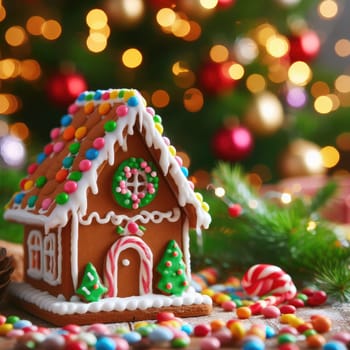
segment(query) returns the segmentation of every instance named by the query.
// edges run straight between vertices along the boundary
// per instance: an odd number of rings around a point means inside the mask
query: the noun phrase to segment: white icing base
[[[12,282],[9,286],[9,292],[16,297],[26,302],[33,304],[42,309],[59,315],[82,314],[89,312],[112,311],[136,310],[138,309],[145,310],[152,307],[183,306],[183,305],[204,304],[212,305],[212,301],[210,297],[196,292],[191,288],[181,296],[167,296],[159,294],[149,294],[141,296],[137,296],[122,298],[115,297],[102,299],[96,302],[87,303],[79,301],[66,301],[61,298],[53,296],[47,292],[39,290],[24,282]]]

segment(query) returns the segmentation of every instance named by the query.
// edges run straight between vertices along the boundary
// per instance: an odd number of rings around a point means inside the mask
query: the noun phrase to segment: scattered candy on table
[[[293,289],[294,285],[289,277],[285,278],[284,273],[278,269],[265,267],[267,275],[271,278],[274,273],[283,289],[278,289],[274,283],[269,292],[277,290],[277,294],[262,294],[256,290],[249,296],[244,290],[238,278],[230,277],[222,284],[217,284],[218,278],[216,270],[209,268],[201,271],[197,280],[202,292],[212,298],[214,305],[230,315],[229,320],[215,319],[203,323],[198,317],[198,323],[193,325],[169,312],[160,312],[154,321],[142,321],[113,329],[107,325],[99,323],[84,327],[73,324],[68,324],[61,328],[51,329],[34,325],[31,321],[12,315],[8,316],[0,315],[0,347],[2,338],[15,340],[14,350],[30,349],[49,350],[121,350],[155,348],[188,348],[202,350],[214,350],[233,347],[245,350],[265,350],[267,346],[283,350],[298,350],[303,347],[327,350],[346,350],[350,345],[350,332],[345,331],[332,334],[332,321],[325,315],[316,313],[306,320],[297,316],[298,308],[305,306],[311,307],[323,305],[328,297],[323,291],[307,288],[299,292]],[[274,328],[264,322],[263,319],[276,319]],[[250,280],[250,286],[257,285],[249,273],[245,278]],[[260,273],[259,284],[261,281],[261,273],[265,268],[252,270]],[[264,291],[269,291],[265,284]],[[255,318],[260,321],[255,323]]]

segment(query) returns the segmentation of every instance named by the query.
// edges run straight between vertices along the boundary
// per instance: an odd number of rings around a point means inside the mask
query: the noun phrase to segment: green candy
[[[20,319],[21,318],[15,315],[11,315],[7,317],[6,322],[6,323],[13,324],[19,321]]]
[[[182,348],[187,347],[190,343],[190,338],[188,337],[177,337],[173,339],[172,339],[171,343],[171,347],[176,348]]]
[[[44,176],[39,176],[36,181],[36,186],[39,188],[43,187],[46,183],[47,182],[47,178]]]
[[[80,143],[79,142],[75,142],[71,144],[70,143],[69,150],[72,154],[77,154],[79,151],[80,147]]]
[[[296,341],[296,337],[294,335],[286,333],[279,335],[277,340],[278,344],[295,343]]]
[[[69,174],[68,179],[74,181],[78,182],[82,177],[82,172],[78,171],[73,171],[73,172]]]
[[[35,204],[38,198],[38,196],[35,195],[31,196],[28,200],[28,206],[30,207],[34,207]]]
[[[62,205],[67,203],[69,199],[69,195],[67,193],[63,192],[61,193],[59,193],[56,197],[56,203]]]
[[[162,121],[162,118],[158,115],[154,115],[153,120],[155,123],[160,123],[161,125]]]
[[[116,129],[117,125],[116,121],[112,120],[107,121],[104,125],[104,130],[107,132],[112,132]]]

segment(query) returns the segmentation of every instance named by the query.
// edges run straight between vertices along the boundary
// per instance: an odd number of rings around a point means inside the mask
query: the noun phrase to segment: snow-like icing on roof
[[[111,89],[83,92],[68,109],[68,113],[61,118],[61,126],[50,131],[51,141],[37,157],[37,161],[28,167],[28,175],[21,183],[21,191],[14,195],[5,212],[5,219],[12,220],[23,223],[44,225],[46,230],[58,226],[62,227],[66,225],[71,211],[79,212],[80,216],[84,216],[87,210],[87,193],[89,188],[95,195],[98,191],[97,185],[98,167],[107,160],[110,165],[114,164],[115,148],[116,142],[123,150],[127,150],[127,136],[133,134],[136,127],[144,135],[147,146],[160,150],[159,165],[164,175],[168,175],[172,178],[178,189],[178,202],[180,206],[192,205],[195,210],[196,216],[196,228],[208,228],[211,218],[208,212],[208,205],[204,202],[200,193],[194,192],[193,184],[187,179],[188,171],[183,167],[181,158],[176,155],[176,151],[167,138],[162,136],[163,128],[160,118],[151,107],[147,107],[144,99],[138,91],[133,89]],[[79,153],[80,146],[89,139],[89,130],[100,126],[101,133],[91,141],[91,146],[83,155]],[[57,194],[57,187],[62,190]],[[97,119],[95,113],[98,108]]]

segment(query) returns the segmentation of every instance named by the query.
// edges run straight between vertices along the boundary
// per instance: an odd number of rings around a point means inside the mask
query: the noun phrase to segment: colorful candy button
[[[42,201],[41,206],[41,207],[43,210],[47,210],[50,206],[52,202],[53,202],[51,198],[46,198]]]
[[[80,140],[86,136],[87,132],[87,130],[88,130],[86,126],[82,126],[78,128],[75,133],[75,138],[79,140]]]
[[[61,119],[61,125],[64,127],[66,127],[71,124],[72,120],[72,116],[69,114],[64,115]]]
[[[111,106],[110,103],[106,102],[105,103],[101,103],[98,108],[98,111],[100,115],[105,115],[111,110]]]
[[[74,126],[71,125],[67,127],[64,131],[62,135],[62,138],[66,141],[72,140],[74,137],[76,130]]]
[[[69,195],[67,193],[63,192],[57,195],[55,199],[58,204],[62,205],[67,203],[69,199]]]
[[[105,143],[105,141],[103,137],[100,137],[96,138],[93,142],[93,147],[98,150],[102,149],[104,147]]]
[[[55,143],[53,147],[53,151],[56,153],[60,152],[64,147],[64,142],[60,141],[56,143]]]
[[[112,132],[116,129],[117,125],[116,121],[112,120],[107,121],[104,125],[104,130],[107,132]]]
[[[27,203],[30,208],[34,207],[36,202],[38,198],[38,196],[34,195],[28,198],[28,202]]]
[[[53,140],[57,138],[60,134],[60,128],[55,128],[51,130],[50,135],[51,140]]]
[[[25,195],[25,193],[21,192],[19,193],[17,193],[14,198],[14,203],[17,204],[21,204],[22,201]]]
[[[72,166],[74,159],[73,157],[69,156],[67,157],[66,157],[62,160],[62,164],[64,168],[68,169]]]
[[[69,146],[69,151],[74,155],[78,153],[80,148],[80,143],[78,142],[73,142],[75,143],[71,143]]]
[[[85,104],[87,105],[84,106],[84,110],[85,114],[90,114],[94,111],[95,107],[94,102],[92,101],[89,102]]]
[[[56,173],[55,178],[57,182],[62,182],[67,178],[68,174],[69,173],[67,169],[61,169]]]
[[[68,194],[73,193],[77,190],[78,186],[78,184],[74,181],[68,180],[70,181],[67,181],[64,185],[64,191],[68,193]]]
[[[27,169],[28,174],[32,175],[36,170],[38,168],[38,164],[34,163],[33,163],[29,165]]]
[[[77,182],[81,179],[83,174],[81,173],[83,172],[78,171],[74,171],[69,174],[68,179],[73,181]]]
[[[46,159],[46,154],[43,152],[42,152],[38,154],[36,160],[37,158],[37,163],[40,164]]]
[[[119,117],[123,117],[127,115],[128,113],[128,106],[124,104],[121,104],[123,105],[119,105],[116,109],[116,112],[118,116]]]
[[[129,98],[127,102],[128,106],[135,107],[139,104],[139,101],[137,96],[133,96]]]
[[[99,154],[99,151],[98,150],[94,148],[91,148],[86,151],[85,155],[88,160],[93,160],[97,158]]]
[[[92,165],[91,161],[87,159],[82,160],[79,164],[79,169],[84,172],[90,170],[90,169]]]

